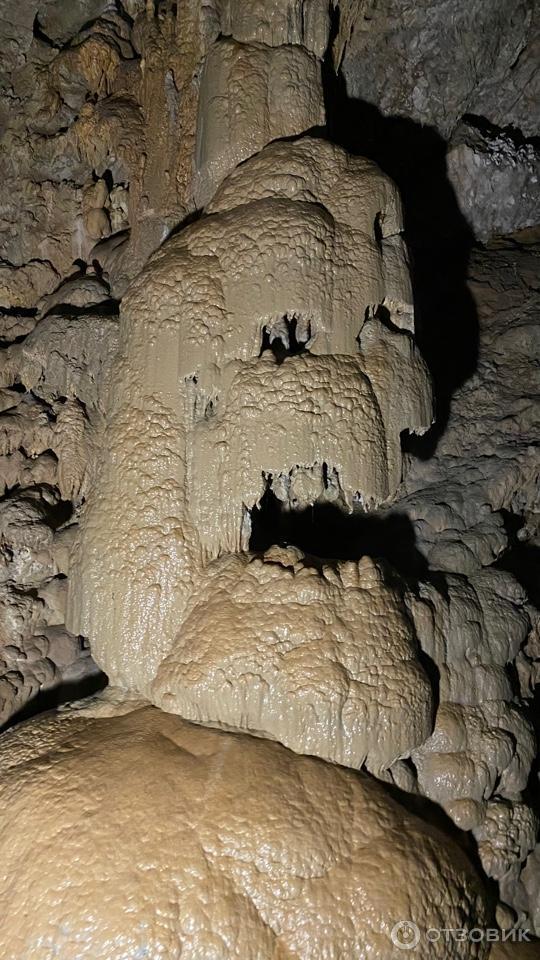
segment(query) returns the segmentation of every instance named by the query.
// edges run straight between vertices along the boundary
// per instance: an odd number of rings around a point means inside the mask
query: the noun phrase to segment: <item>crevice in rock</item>
[[[475,114],[468,113],[463,115],[461,122],[478,131],[485,137],[489,139],[495,138],[501,136],[511,141],[518,150],[521,147],[532,146],[536,151],[540,150],[540,136],[526,137],[520,129],[511,125],[500,127],[494,124],[486,118]]]
[[[45,34],[41,27],[38,15],[36,14],[33,22],[33,26],[32,30],[34,39],[47,46],[56,50],[60,48]]]
[[[367,306],[364,315],[364,322],[374,319],[378,320],[386,329],[401,336],[407,336],[412,338],[412,334],[408,331],[398,326],[393,322],[391,312],[383,302],[374,306]],[[361,344],[361,339],[362,331],[359,332],[357,339],[358,343]]]
[[[289,356],[294,356],[308,352],[307,345],[312,339],[311,323],[303,324],[300,331],[298,319],[293,313],[263,327],[261,347],[259,357],[267,351],[272,352],[279,365]]]
[[[106,674],[96,669],[96,673],[74,680],[58,683],[52,688],[39,690],[35,696],[28,700],[22,708],[13,714],[5,724],[0,728],[0,732],[4,732],[16,725],[37,715],[56,710],[59,706],[95,695],[105,689],[108,684],[108,678]],[[80,637],[81,647],[86,642]]]
[[[111,298],[98,303],[85,306],[79,306],[69,303],[59,303],[54,305],[41,319],[43,319],[47,316],[52,315],[71,317],[75,318],[85,316],[100,316],[107,317],[119,315],[120,305],[121,301]]]
[[[374,221],[373,228],[374,236],[377,243],[379,249],[382,249],[382,243],[383,237],[381,221],[381,213],[379,212],[376,216]]]
[[[286,509],[271,490],[267,490],[261,499],[260,504],[251,511],[251,535],[249,547],[253,552],[263,552],[273,545],[296,546],[309,556],[327,560],[359,560],[363,555],[387,561],[407,582],[429,578],[428,564],[416,546],[416,535],[410,519],[403,513],[384,514],[355,512],[349,514],[333,504],[314,504],[309,507],[297,510]]]
[[[26,317],[35,317],[38,312],[38,308],[10,307],[0,307],[0,317],[19,317],[17,316]]]
[[[495,563],[494,567],[512,574],[525,590],[530,601],[540,612],[540,547],[535,543],[528,542],[524,517],[506,510],[501,510],[508,539],[508,547]]]
[[[167,235],[166,241],[180,233],[187,227],[198,220],[203,216],[204,210],[203,208],[198,208],[188,213],[182,220],[173,227],[171,229]]]

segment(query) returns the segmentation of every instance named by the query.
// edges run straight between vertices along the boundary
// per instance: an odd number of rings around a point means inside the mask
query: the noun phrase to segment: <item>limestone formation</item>
[[[95,655],[113,682],[147,693],[182,624],[187,604],[208,560],[249,548],[250,515],[268,488],[292,510],[330,499],[351,513],[355,504],[369,507],[391,497],[401,478],[400,434],[407,429],[423,433],[432,420],[429,377],[408,328],[410,324],[410,288],[404,257],[397,268],[398,246],[384,244],[384,238],[400,238],[400,204],[393,184],[373,166],[317,139],[271,148],[245,164],[218,193],[210,213],[164,244],[124,296],[114,394],[107,416],[106,450],[101,451],[99,473],[85,509],[71,594],[70,629],[91,638]],[[390,249],[390,295],[387,301],[385,249]],[[279,340],[285,355],[281,364],[265,341],[271,346]],[[378,317],[379,304],[391,318],[388,325]]]
[[[86,954],[97,960],[158,956],[250,960],[297,957],[301,960],[398,959],[402,950],[392,944],[391,933],[399,917],[409,917],[423,933],[415,956],[429,960],[448,957],[446,945],[429,943],[424,932],[432,927],[486,924],[489,919],[481,886],[462,852],[390,799],[376,781],[307,757],[299,757],[280,746],[253,738],[207,730],[148,707],[115,717],[95,718],[75,710],[23,726],[5,738],[2,759],[2,808],[6,813],[0,848],[0,894],[8,915],[0,931],[0,950],[5,960],[61,955],[62,960],[73,960]],[[486,958],[485,944],[456,944],[455,958]]]
[[[326,565],[321,572],[304,564],[299,551],[273,550],[262,558],[230,557],[210,563],[195,590],[176,643],[160,667],[151,694],[155,704],[191,720],[247,730],[278,740],[299,753],[318,756],[356,768],[364,765],[375,773],[412,752],[413,745],[422,743],[431,732],[432,712],[431,688],[417,660],[417,650],[411,626],[393,590],[385,585],[381,570],[367,557],[357,564]]]
[[[332,0],[72,0],[5,0],[0,21],[3,57],[0,78],[0,701],[0,792],[4,817],[0,855],[1,955],[8,960],[183,958],[262,960],[397,960],[416,922],[420,941],[410,956],[459,960],[537,956],[540,931],[539,783],[537,754],[540,659],[538,476],[538,12],[533,0]],[[104,694],[45,716],[24,719],[104,686]],[[427,938],[428,929],[481,930],[481,938]]]
[[[421,792],[440,803],[460,828],[474,829],[475,836],[485,838],[490,811],[508,809],[489,802],[492,798],[506,798],[510,803],[518,801],[526,787],[535,753],[534,731],[515,699],[509,666],[514,663],[530,631],[523,590],[505,574],[487,570],[468,580],[447,576],[445,599],[432,587],[421,587],[421,600],[411,599],[410,604],[422,648],[436,666],[439,676],[439,707],[432,735],[413,753]],[[520,864],[534,845],[536,834],[534,815],[531,811],[526,852],[518,845],[515,858]],[[497,877],[498,869],[489,864],[486,873]]]
[[[195,197],[199,206],[203,206],[212,196],[225,175],[236,168],[240,162],[255,154],[271,140],[301,133],[324,122],[324,110],[320,68],[316,58],[298,45],[273,46],[239,43],[227,38],[215,43],[207,56],[201,81],[196,162],[198,182],[195,189]]]
[[[497,561],[508,547],[509,537],[504,517],[513,514],[519,527],[518,542],[533,547],[537,533],[538,497],[538,464],[535,443],[538,421],[536,386],[538,379],[537,357],[540,345],[537,317],[540,301],[538,290],[538,247],[534,237],[523,236],[522,245],[512,239],[489,251],[476,251],[471,259],[469,286],[478,321],[478,357],[474,372],[454,393],[450,420],[432,456],[426,460],[411,459],[395,510],[406,511],[414,525],[418,546],[433,570],[470,574]]]
[[[90,482],[89,467],[102,420],[111,355],[115,348],[117,317],[104,315],[100,308],[108,291],[92,276],[69,281],[42,307],[44,318],[33,318],[29,329],[6,324],[1,376],[5,408],[0,418],[1,481],[3,497],[0,507],[2,618],[0,653],[2,666],[0,723],[4,723],[43,693],[54,703],[55,688],[69,690],[97,678],[99,672],[89,653],[88,642],[64,629],[70,544],[75,530],[72,504],[79,505]]]

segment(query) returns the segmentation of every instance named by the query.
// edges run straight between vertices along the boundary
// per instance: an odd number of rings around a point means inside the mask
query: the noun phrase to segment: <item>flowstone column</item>
[[[328,35],[324,18],[316,17],[313,35],[303,19],[285,28],[285,11],[275,6],[269,34],[248,36],[219,38],[209,50],[201,79],[195,190],[209,201],[202,217],[166,242],[131,286],[122,303],[121,341],[101,467],[83,519],[78,572],[71,581],[71,628],[90,638],[94,655],[113,683],[141,692],[159,706],[189,718],[256,731],[303,752],[377,771],[406,756],[431,733],[432,690],[417,659],[416,641],[396,592],[385,585],[381,570],[370,560],[316,570],[295,551],[250,556],[251,513],[268,491],[289,511],[330,502],[346,512],[370,509],[391,497],[401,480],[400,434],[405,430],[424,432],[432,421],[430,381],[414,342],[414,321],[398,194],[392,182],[373,164],[310,135],[264,145],[271,138],[301,132],[323,118],[320,57]],[[238,20],[231,6],[224,20],[234,32]],[[218,610],[211,600],[225,590]]]

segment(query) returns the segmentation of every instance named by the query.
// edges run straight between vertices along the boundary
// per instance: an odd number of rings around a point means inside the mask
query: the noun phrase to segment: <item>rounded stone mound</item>
[[[386,960],[403,957],[403,948],[394,946],[390,934],[398,921],[411,920],[421,934],[414,960],[449,958],[445,942],[429,943],[426,929],[486,925],[488,918],[481,884],[462,852],[440,834],[406,812],[374,779],[312,758],[298,756],[276,743],[199,727],[149,706],[124,707],[124,714],[106,717],[72,709],[25,724],[5,737],[2,747],[0,890],[5,915],[0,930],[0,954],[4,960],[177,960]],[[485,958],[486,945],[453,943],[452,960]]]
[[[196,588],[172,650],[160,666],[150,694],[153,704],[191,721],[247,731],[276,740],[300,754],[315,756],[355,768],[365,765],[375,776],[429,738],[432,728],[432,689],[418,659],[416,640],[398,593],[385,582],[381,566],[367,556],[357,563],[323,564],[320,570],[308,565],[299,550],[273,547],[262,556],[247,555],[223,557],[209,565]]]

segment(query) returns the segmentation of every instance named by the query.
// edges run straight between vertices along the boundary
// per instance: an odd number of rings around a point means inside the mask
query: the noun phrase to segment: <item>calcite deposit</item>
[[[510,664],[514,665],[531,629],[524,591],[504,573],[487,569],[467,580],[448,574],[444,598],[435,588],[422,586],[420,598],[409,600],[422,648],[437,668],[439,677],[439,704],[433,733],[413,754],[421,792],[439,803],[461,829],[471,829],[478,840],[485,841],[497,831],[498,818],[490,819],[494,811],[527,820],[524,837],[525,851],[519,843],[509,855],[504,868],[486,862],[486,872],[499,880],[511,863],[521,864],[534,845],[538,826],[533,810],[516,806],[527,787],[536,749],[533,727],[516,702]],[[499,832],[508,839],[509,831],[505,825]],[[480,841],[479,852],[483,860],[483,845]]]
[[[150,694],[155,704],[191,720],[249,730],[278,740],[300,753],[314,755],[356,768],[364,765],[375,773],[411,753],[413,745],[423,743],[432,728],[432,689],[417,658],[417,647],[407,615],[394,591],[385,585],[381,570],[367,557],[359,562],[323,567],[322,571],[306,566],[299,551],[273,549],[260,558],[230,557],[210,564],[194,592],[177,642],[160,666]]]
[[[361,0],[73,0],[21,0],[2,9],[0,104],[0,724],[0,808],[0,955],[7,960],[265,960],[396,960],[406,952],[426,960],[488,960],[538,957],[540,883],[538,727],[540,660],[538,477],[538,10],[534,0]]]
[[[462,852],[390,799],[376,781],[307,757],[300,758],[274,743],[203,729],[149,707],[104,719],[73,711],[20,728],[6,738],[2,759],[2,796],[11,824],[3,824],[0,852],[0,881],[9,918],[0,931],[0,951],[6,960],[62,955],[62,959],[122,960],[126,957],[209,958],[216,960],[282,958],[397,958],[402,954],[390,937],[397,918],[407,916],[422,929],[488,922],[479,882]],[[448,957],[445,945],[432,945],[424,935],[416,956],[427,959]],[[485,945],[458,945],[454,958],[485,958]],[[51,861],[58,876],[50,876]]]
[[[223,38],[212,46],[205,61],[200,87],[196,153],[197,176],[195,199],[200,207],[209,200],[226,174],[235,169],[240,162],[253,155],[273,139],[301,133],[324,123],[324,105],[320,66],[315,56],[299,45],[285,45],[269,46],[263,43],[239,43],[229,38]]]
[[[341,504],[344,510],[381,503],[395,491],[401,476],[400,432],[407,429],[422,433],[432,424],[429,376],[410,333],[410,287],[403,247],[384,238],[400,240],[401,214],[395,187],[372,165],[319,140],[308,139],[263,151],[219,190],[210,212],[162,245],[123,299],[119,351],[99,473],[83,516],[77,566],[72,582],[69,628],[92,638],[94,652],[112,680],[148,694],[161,661],[169,653],[205,564],[224,553],[249,549],[250,515],[268,488],[289,508],[298,509],[326,499]],[[281,341],[283,363],[263,345]],[[390,296],[386,300],[387,251]],[[378,315],[379,305],[385,309],[385,323]],[[304,349],[292,349],[291,338]]]

